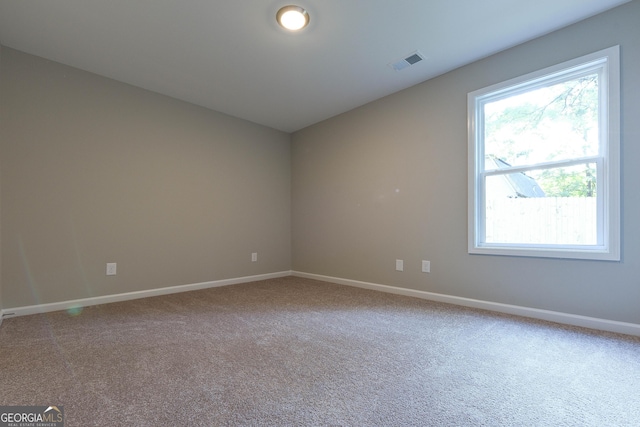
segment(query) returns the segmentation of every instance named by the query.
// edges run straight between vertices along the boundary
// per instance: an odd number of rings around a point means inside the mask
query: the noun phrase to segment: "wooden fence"
[[[545,197],[543,198],[499,198],[487,201],[486,214],[486,242],[493,243],[567,244],[584,245],[592,245],[597,244],[597,220],[596,197]]]

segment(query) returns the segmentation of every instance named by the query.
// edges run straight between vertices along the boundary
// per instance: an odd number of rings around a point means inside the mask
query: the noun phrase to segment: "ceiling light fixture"
[[[280,8],[276,15],[276,19],[279,25],[288,30],[293,31],[297,31],[307,26],[309,22],[309,15],[306,10],[298,6],[291,5]]]

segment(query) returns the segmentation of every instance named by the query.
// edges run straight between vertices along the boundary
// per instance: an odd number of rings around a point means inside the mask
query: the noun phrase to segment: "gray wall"
[[[3,47],[0,79],[2,126],[0,135],[2,264],[2,305],[7,308],[291,270],[290,135]],[[105,276],[105,263],[118,262],[118,276]],[[258,263],[251,263],[251,252],[259,253]]]
[[[542,309],[635,323],[640,323],[640,200],[637,187],[640,180],[640,24],[640,2],[635,1],[618,8],[444,75],[295,133],[292,148],[293,170],[293,269],[298,271]],[[621,44],[622,86],[622,158],[623,232],[622,263],[472,255],[467,254],[467,92],[611,46]],[[431,274],[420,273],[421,259],[431,260]],[[395,272],[395,259],[405,259],[405,272]]]
[[[0,325],[2,322],[2,310],[3,306],[2,291],[2,244],[1,246],[2,238],[2,231],[0,225]],[[0,83],[0,144],[3,136],[2,132],[5,125],[4,120],[4,109],[2,101],[3,95],[2,85]],[[2,208],[1,191],[2,187],[1,176],[2,178],[1,169],[1,162],[2,154],[0,150],[0,223],[1,225]],[[0,82],[2,78],[2,67],[1,67],[3,47],[0,44]]]

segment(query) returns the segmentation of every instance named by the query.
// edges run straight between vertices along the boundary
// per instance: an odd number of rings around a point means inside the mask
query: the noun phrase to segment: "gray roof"
[[[536,182],[536,180],[530,177],[523,172],[502,175],[507,181],[514,193],[508,196],[510,197],[533,198],[546,197],[545,193]],[[512,166],[508,163],[492,155],[487,155],[485,161],[485,168],[498,169],[502,169]]]

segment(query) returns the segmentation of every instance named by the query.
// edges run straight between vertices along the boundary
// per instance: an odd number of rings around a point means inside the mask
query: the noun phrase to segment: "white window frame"
[[[614,46],[603,50],[500,83],[468,93],[468,253],[475,254],[620,261],[620,79],[619,46]],[[486,178],[484,152],[484,103],[501,99],[548,85],[562,78],[566,79],[594,69],[599,73],[600,107],[599,118],[600,152],[594,161],[598,162],[597,193],[598,243],[594,245],[545,245],[506,243],[486,243],[484,231],[485,217],[484,202]]]

